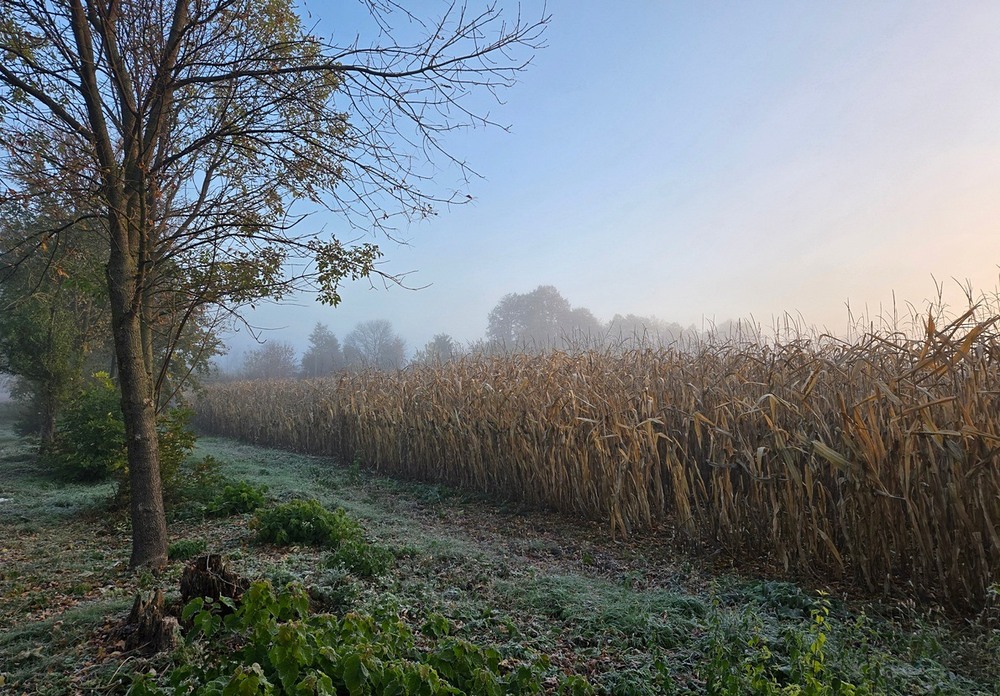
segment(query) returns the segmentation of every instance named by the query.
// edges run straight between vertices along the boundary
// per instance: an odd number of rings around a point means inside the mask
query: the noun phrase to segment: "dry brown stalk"
[[[413,367],[397,373],[355,372],[329,380],[219,384],[206,391],[198,402],[198,422],[206,430],[259,443],[352,460],[357,456],[382,473],[454,485],[608,521],[616,534],[668,523],[697,543],[721,546],[734,556],[768,556],[794,572],[852,579],[866,588],[948,603],[962,609],[979,606],[1000,577],[1000,366],[991,320],[964,329],[929,325],[926,338],[914,342],[901,334],[871,335],[851,345],[832,340],[799,340],[786,345],[738,344],[624,352],[474,357],[434,367]]]

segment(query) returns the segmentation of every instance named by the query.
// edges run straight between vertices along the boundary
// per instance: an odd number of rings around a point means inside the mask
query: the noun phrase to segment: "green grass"
[[[765,668],[780,676],[794,665],[796,645],[808,638],[817,589],[785,581],[721,572],[654,539],[610,540],[602,526],[505,505],[443,487],[388,480],[326,459],[258,448],[216,438],[202,438],[195,454],[219,458],[224,479],[265,486],[275,503],[315,498],[328,509],[342,508],[362,523],[365,540],[390,551],[394,560],[379,573],[331,560],[330,550],[305,546],[279,547],[255,545],[251,514],[218,519],[197,514],[197,506],[170,525],[176,560],[161,578],[126,571],[130,543],[124,518],[101,514],[112,487],[58,484],[36,466],[30,444],[0,424],[0,499],[0,549],[0,672],[14,693],[124,692],[117,680],[139,670],[169,668],[169,660],[117,654],[106,629],[124,616],[136,590],[163,586],[173,598],[186,550],[225,553],[244,576],[305,584],[316,607],[341,613],[352,609],[380,616],[400,616],[417,629],[430,614],[445,617],[456,637],[498,647],[506,660],[548,655],[555,671],[582,673],[605,694],[705,693],[707,675],[723,660],[734,669]],[[875,693],[954,694],[1000,694],[1000,635],[989,614],[960,621],[926,609],[834,596],[825,638],[828,670],[857,684],[867,681]],[[772,656],[762,659],[762,644]]]

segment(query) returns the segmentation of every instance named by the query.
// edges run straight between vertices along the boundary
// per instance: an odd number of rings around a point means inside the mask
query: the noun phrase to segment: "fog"
[[[305,295],[279,305],[262,305],[246,316],[264,340],[289,342],[302,352],[317,321],[342,339],[360,322],[385,318],[405,340],[411,355],[439,332],[464,343],[485,337],[490,312],[504,296],[551,284],[575,307],[588,309],[602,322],[629,312],[700,329],[732,319],[749,317],[765,326],[784,317],[836,333],[846,332],[852,316],[885,314],[942,299],[957,309],[964,304],[963,286],[989,293],[996,287],[1000,240],[1000,57],[995,39],[1000,3],[612,3],[559,0],[546,4],[552,16],[545,47],[491,115],[511,130],[478,129],[445,139],[446,148],[482,175],[463,187],[457,172],[442,163],[434,185],[467,191],[470,202],[394,232],[405,244],[374,235],[386,254],[385,272],[405,275],[402,287],[358,281],[345,287],[340,308],[322,307]],[[245,329],[228,335],[230,366],[256,344]],[[348,240],[356,236],[341,219],[311,220]],[[313,6],[319,32],[336,23],[329,10]],[[542,4],[525,3],[525,13],[538,12]]]

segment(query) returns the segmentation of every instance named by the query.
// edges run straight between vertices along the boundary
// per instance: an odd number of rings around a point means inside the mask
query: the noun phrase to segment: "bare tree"
[[[406,348],[405,341],[395,333],[389,321],[381,319],[361,322],[346,336],[344,344],[344,356],[348,366],[354,368],[373,368],[381,370],[396,370],[402,368],[405,361]]]
[[[454,200],[461,194],[436,191],[422,162],[439,153],[468,173],[463,162],[446,154],[440,136],[458,126],[491,123],[468,97],[511,85],[538,41],[546,20],[507,22],[495,5],[475,13],[460,3],[424,27],[423,40],[396,41],[392,27],[397,3],[367,2],[381,29],[379,43],[337,45],[306,32],[291,0],[2,0],[0,10],[0,200],[30,207],[35,196],[57,193],[77,202],[81,215],[95,220],[107,252],[106,278],[128,447],[133,527],[132,565],[164,566],[168,541],[159,475],[156,414],[163,377],[153,360],[153,332],[161,293],[169,292],[176,336],[199,308],[215,304],[231,312],[262,298],[276,299],[303,287],[317,288],[322,301],[337,304],[339,282],[378,273],[379,248],[371,242],[358,244],[303,227],[300,203],[343,213],[355,228],[390,225],[394,216],[431,215],[436,203]],[[13,259],[47,253],[62,235],[80,228],[75,221],[44,231],[3,252]],[[407,13],[408,27],[421,26]]]

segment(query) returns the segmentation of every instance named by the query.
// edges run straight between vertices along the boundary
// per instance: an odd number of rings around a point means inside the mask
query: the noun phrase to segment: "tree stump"
[[[194,598],[205,597],[218,601],[222,596],[230,598],[237,603],[243,594],[249,587],[249,582],[230,570],[224,558],[218,554],[209,554],[191,560],[182,573],[180,584],[182,603],[185,604]]]
[[[140,594],[136,596],[132,609],[123,629],[126,650],[140,650],[149,654],[171,650],[178,644],[179,624],[176,618],[166,614],[164,592],[158,588],[147,601]]]

